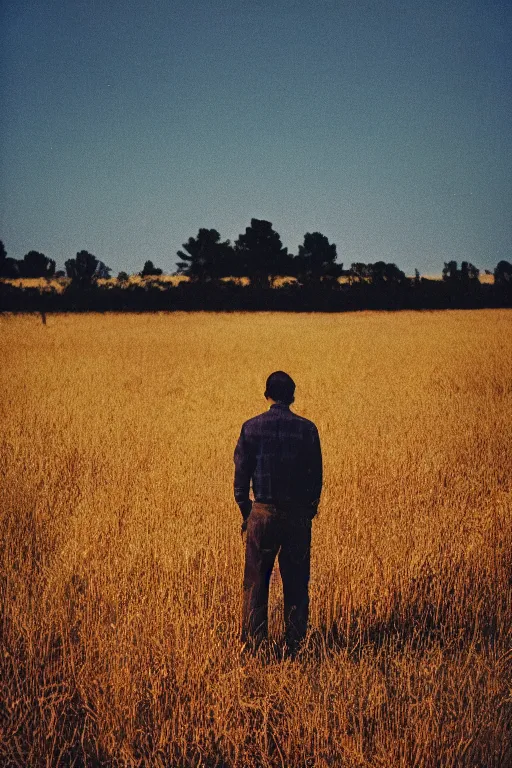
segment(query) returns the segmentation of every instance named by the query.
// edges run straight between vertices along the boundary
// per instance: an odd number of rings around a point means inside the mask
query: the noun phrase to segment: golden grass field
[[[0,764],[8,766],[193,766],[314,768],[505,768],[512,765],[512,310],[323,314],[256,314],[49,315],[45,327],[38,316],[0,316],[1,376],[0,521]],[[256,659],[240,664],[238,641],[243,560],[239,511],[232,499],[233,451],[242,422],[266,408],[262,393],[268,373],[284,368],[297,382],[295,410],[317,423],[323,445],[325,483],[319,514],[313,525],[310,631],[303,660]],[[277,640],[282,630],[279,572],[271,583],[271,629]]]

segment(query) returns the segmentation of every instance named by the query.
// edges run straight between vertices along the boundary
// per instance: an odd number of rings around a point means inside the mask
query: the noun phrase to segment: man
[[[286,651],[294,658],[306,635],[309,604],[308,588],[310,571],[311,522],[317,512],[322,486],[322,458],[318,430],[312,422],[291,412],[290,407],[294,400],[295,382],[284,371],[276,371],[269,376],[266,383],[265,397],[270,405],[269,410],[243,423],[234,455],[235,466],[234,495],[243,516],[242,532],[246,531],[246,553],[243,588],[242,631],[241,639],[245,649],[255,651],[268,636],[268,598],[270,578],[277,554],[283,586]],[[251,480],[254,502],[249,499]]]

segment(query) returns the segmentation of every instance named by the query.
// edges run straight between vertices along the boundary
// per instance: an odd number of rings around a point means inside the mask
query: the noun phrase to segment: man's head
[[[268,378],[266,382],[265,397],[279,403],[290,405],[294,400],[295,383],[289,375],[282,371],[273,372]]]

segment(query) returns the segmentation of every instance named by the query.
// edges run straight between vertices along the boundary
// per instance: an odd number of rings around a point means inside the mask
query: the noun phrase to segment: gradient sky
[[[444,260],[469,260],[482,269],[492,269],[500,259],[512,260],[512,3],[501,0],[95,0],[3,0],[2,41],[0,232],[9,256],[20,258],[30,249],[41,250],[62,268],[65,260],[86,248],[116,271],[139,271],[147,258],[168,272],[175,270],[176,250],[201,227],[216,228],[223,238],[236,239],[253,217],[269,219],[293,254],[307,231],[320,231],[337,244],[339,262],[386,260],[409,272],[440,273]]]

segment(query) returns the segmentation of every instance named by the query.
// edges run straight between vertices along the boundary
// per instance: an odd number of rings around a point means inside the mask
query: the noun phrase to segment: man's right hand
[[[252,508],[252,503],[254,503],[250,500],[240,503],[239,501],[238,505],[240,509],[240,511],[245,522],[247,520],[251,512]]]

